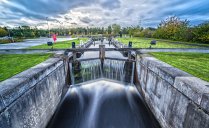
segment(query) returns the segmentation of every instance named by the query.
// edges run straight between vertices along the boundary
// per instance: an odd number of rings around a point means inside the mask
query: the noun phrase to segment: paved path
[[[192,53],[190,52],[195,53],[209,53],[209,48],[154,48],[150,49],[141,49],[137,50],[138,53],[142,53],[143,55],[143,53],[158,52],[179,52],[177,53],[185,52]]]
[[[0,49],[22,49],[30,47],[39,45],[44,44],[48,43],[46,42],[52,39],[50,38],[39,38],[37,39],[27,39],[23,41],[25,42],[12,43],[4,44],[0,44]],[[65,41],[69,40],[69,41],[74,39],[76,38],[59,38],[57,39],[58,43],[60,41]]]

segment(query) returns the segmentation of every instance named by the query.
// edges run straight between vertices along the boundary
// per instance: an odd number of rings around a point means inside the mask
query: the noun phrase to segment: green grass
[[[149,48],[150,46],[150,42],[155,39],[143,38],[138,38],[134,37],[136,38],[117,38],[119,42],[121,42],[125,44],[128,44],[129,41],[132,41],[133,44],[132,44],[134,48]],[[185,45],[188,44],[195,44],[193,43],[189,43],[187,42],[188,43],[183,42],[186,44],[177,44],[171,43],[169,42],[173,42],[175,41],[162,40],[158,40],[156,45],[153,45],[152,48],[198,48],[201,46],[197,46]],[[207,45],[202,45],[202,47],[205,46],[209,46]]]
[[[12,40],[6,39],[0,39],[0,44],[2,44],[13,43]],[[14,43],[23,42],[24,40],[25,39],[19,38],[13,38]]]
[[[80,45],[80,40],[83,40],[85,42],[89,39],[85,38],[80,38],[79,40],[77,39],[69,41],[65,41],[59,42],[54,43],[53,48],[56,49],[62,49],[71,48],[72,46],[72,42],[75,42],[77,46],[79,43]],[[44,44],[42,45],[34,46],[27,49],[49,49],[52,47],[47,45],[48,44]]]
[[[0,54],[0,81],[2,81],[15,75],[38,64],[52,56],[52,54],[28,54],[10,55],[6,55]]]
[[[166,39],[162,39],[148,38],[143,38],[145,39],[154,40],[164,42],[169,42],[167,43],[172,42],[178,42],[176,43],[180,42],[185,44],[194,45],[200,45],[202,47],[209,47],[209,44],[197,42],[191,42],[179,41],[175,41]]]
[[[191,74],[194,76],[198,77],[209,82],[209,54],[201,53],[149,53],[160,60],[165,62],[173,66]]]

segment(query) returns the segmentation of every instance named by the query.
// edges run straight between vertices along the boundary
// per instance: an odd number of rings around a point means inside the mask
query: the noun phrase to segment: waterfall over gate
[[[101,61],[98,59],[98,60],[82,61],[81,62],[81,71],[82,81],[79,82],[85,82],[91,80],[97,79],[102,77]]]
[[[76,84],[84,82],[101,78],[105,78],[115,80],[117,80],[122,82],[131,83],[132,85],[133,81],[134,62],[130,62],[126,61],[118,60],[105,59],[103,64],[100,59],[93,59],[95,60],[82,61],[78,61],[71,63],[70,62],[71,78],[72,84]]]
[[[124,73],[124,67],[125,61],[111,60],[105,60],[104,63],[103,70],[104,78],[106,78],[120,81],[124,81],[125,74]]]
[[[105,52],[104,46],[105,44],[105,48],[116,48],[109,42],[103,42],[97,41],[89,48],[99,48],[99,51],[87,51],[80,49],[83,53],[80,57],[76,56],[78,54],[73,50],[73,57],[69,59],[69,74],[68,78],[70,86],[66,94],[52,120],[48,128],[70,128],[68,127],[77,128],[130,128],[157,128],[147,109],[144,105],[140,95],[136,87],[133,83],[133,79],[135,72],[135,58],[128,57],[124,57],[119,51],[109,51]]]

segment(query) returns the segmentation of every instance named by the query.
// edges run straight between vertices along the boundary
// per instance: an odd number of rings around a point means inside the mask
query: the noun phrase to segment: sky
[[[189,20],[191,25],[196,25],[205,21],[209,21],[209,0],[0,0],[0,26],[6,26],[13,27],[25,25],[36,26],[39,28],[48,28],[48,23],[50,28],[63,27],[69,28],[70,27],[106,27],[111,24],[116,23],[123,27],[139,25],[145,27],[157,27],[162,20],[174,15],[180,18]]]

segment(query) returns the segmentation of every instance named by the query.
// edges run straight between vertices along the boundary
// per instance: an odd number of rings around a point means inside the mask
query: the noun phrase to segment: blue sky
[[[48,17],[50,27],[61,27],[59,26],[71,27],[102,26],[106,27],[107,26],[114,23],[120,24],[121,26],[140,25],[146,27],[148,26],[155,27],[160,23],[160,21],[170,16],[176,15],[182,19],[188,19],[191,25],[196,25],[205,21],[209,21],[209,0],[0,0],[0,26],[8,26],[13,27],[21,25],[26,25],[37,26],[40,28],[46,28],[47,26],[46,17]]]

